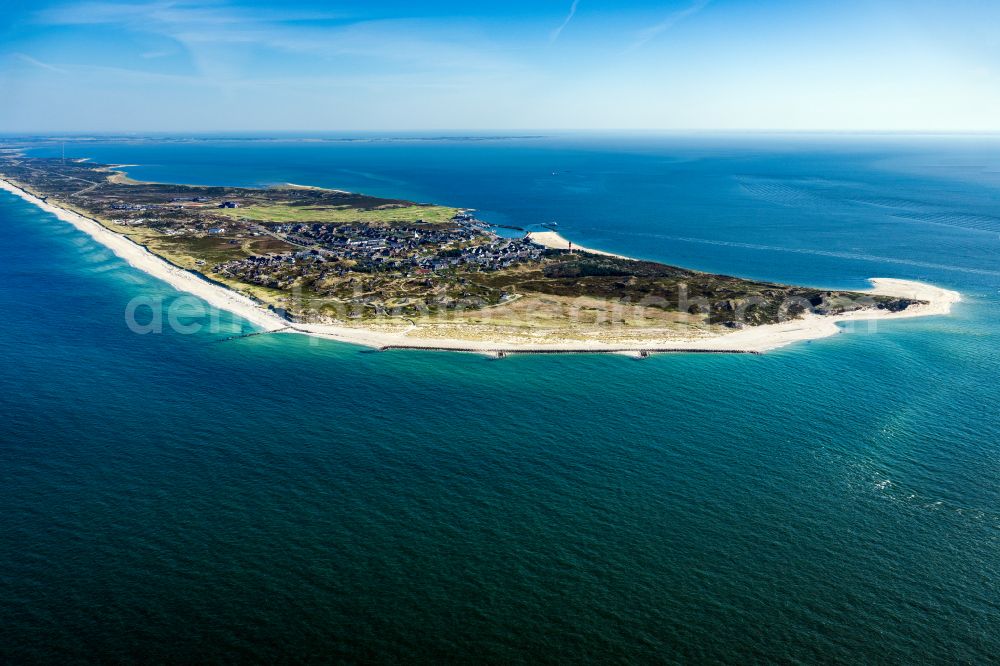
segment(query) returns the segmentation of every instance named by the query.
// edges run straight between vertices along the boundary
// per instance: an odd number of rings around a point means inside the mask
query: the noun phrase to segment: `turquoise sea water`
[[[964,293],[953,317],[891,322],[758,357],[679,355],[642,360],[597,356],[483,357],[433,352],[370,353],[356,347],[286,335],[214,342],[249,326],[229,316],[201,333],[136,335],[125,326],[124,306],[137,295],[180,297],[68,225],[0,192],[0,606],[0,662],[293,660],[630,661],[986,663],[1000,653],[1000,422],[1000,140],[987,138],[563,136],[529,140],[489,141],[67,144],[67,155],[128,164],[136,179],[253,185],[290,181],[473,207],[491,221],[525,226],[555,220],[578,243],[700,269],[820,286],[858,288],[872,275],[926,280]]]

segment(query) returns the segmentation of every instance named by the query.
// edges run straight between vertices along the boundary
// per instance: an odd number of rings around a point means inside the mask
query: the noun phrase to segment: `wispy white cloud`
[[[45,8],[34,14],[37,23],[51,25],[82,25],[123,24],[138,29],[146,28],[153,30],[164,26],[197,25],[212,27],[255,23],[262,24],[331,20],[345,17],[344,13],[303,11],[294,11],[287,9],[256,8],[251,11],[229,6],[221,2],[195,2],[191,0],[153,0],[141,3],[92,0]]]
[[[391,19],[373,20],[363,16],[324,11],[248,9],[232,6],[221,0],[152,0],[139,4],[105,0],[92,0],[41,10],[35,14],[35,22],[45,25],[110,25],[138,34],[154,35],[168,39],[207,77],[238,78],[246,63],[268,50],[290,58],[271,57],[270,62],[291,65],[296,57],[308,68],[329,67],[339,58],[363,59],[379,67],[379,63],[391,63],[411,70],[438,70],[442,72],[515,70],[521,68],[492,46],[488,37],[473,29],[456,30],[452,24],[412,19]],[[140,55],[146,60],[171,54],[157,43]]]
[[[650,26],[638,32],[635,39],[628,49],[632,50],[639,49],[656,37],[680,22],[695,15],[704,9],[713,0],[695,0],[691,5],[685,8],[674,12],[661,21]]]
[[[553,43],[558,40],[564,30],[568,26],[575,16],[580,2],[580,0],[573,0],[572,4],[568,13],[562,23],[555,29],[554,29],[550,35],[550,42]]]
[[[68,73],[66,70],[51,64],[44,62],[26,54],[18,52],[10,54],[16,59],[29,64],[35,67],[56,73],[64,75]]]

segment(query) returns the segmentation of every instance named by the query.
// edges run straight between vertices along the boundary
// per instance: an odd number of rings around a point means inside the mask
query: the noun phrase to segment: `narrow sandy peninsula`
[[[922,283],[886,278],[872,278],[871,295],[910,299],[915,302],[900,310],[871,308],[824,315],[807,312],[791,320],[745,327],[721,334],[715,329],[699,329],[687,335],[665,330],[656,335],[617,334],[613,331],[561,339],[550,331],[543,335],[530,330],[513,331],[508,327],[462,323],[425,325],[406,318],[390,322],[371,322],[361,325],[292,321],[255,299],[205,279],[196,273],[169,262],[121,234],[114,232],[94,219],[49,202],[11,182],[0,180],[0,188],[71,224],[107,247],[132,266],[166,282],[177,290],[195,295],[214,307],[234,313],[264,331],[304,334],[368,347],[446,350],[488,353],[522,353],[609,352],[638,354],[672,352],[761,353],[798,342],[832,336],[843,330],[838,324],[863,320],[886,320],[948,314],[960,298],[959,293]],[[529,239],[540,246],[561,250],[569,250],[569,241],[554,232],[531,233]],[[575,252],[611,257],[619,256],[574,245]],[[505,297],[510,304],[517,299]]]

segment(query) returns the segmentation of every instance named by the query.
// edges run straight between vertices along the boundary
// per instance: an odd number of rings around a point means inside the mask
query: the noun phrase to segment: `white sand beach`
[[[568,250],[578,251],[607,256],[622,258],[629,258],[622,255],[615,254],[599,250],[590,249],[573,243],[566,239],[557,232],[553,231],[548,231],[544,232],[529,232],[528,237],[534,242],[551,249]]]
[[[959,293],[922,283],[888,278],[872,278],[872,294],[927,300],[927,305],[912,306],[901,312],[871,309],[833,316],[810,315],[786,322],[749,328],[722,335],[705,337],[664,337],[653,339],[546,340],[536,343],[498,337],[494,339],[468,339],[421,336],[421,327],[387,327],[383,330],[326,324],[292,324],[249,298],[169,263],[131,240],[106,228],[93,219],[48,203],[0,178],[0,187],[73,225],[107,247],[132,266],[166,282],[176,289],[199,297],[214,307],[234,313],[264,330],[304,334],[370,347],[400,347],[493,353],[603,352],[677,351],[764,352],[797,342],[827,337],[843,331],[837,323],[874,320],[885,320],[948,314],[960,298]],[[555,232],[531,233],[532,239],[548,247],[568,248],[568,241]],[[580,247],[574,244],[574,249],[612,256],[622,256]]]
[[[0,188],[18,196],[79,229],[110,249],[118,256],[134,267],[166,282],[176,289],[197,296],[213,306],[236,314],[264,330],[276,330],[288,326],[288,322],[260,306],[251,299],[226,288],[209,282],[191,272],[173,265],[122,235],[113,232],[92,219],[50,204],[0,178]]]

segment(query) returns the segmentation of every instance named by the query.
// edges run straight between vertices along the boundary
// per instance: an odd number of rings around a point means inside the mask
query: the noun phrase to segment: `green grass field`
[[[361,222],[377,224],[412,223],[421,220],[427,224],[446,224],[460,209],[440,206],[420,206],[416,205],[397,208],[373,209],[361,209],[350,207],[276,205],[259,205],[236,209],[218,209],[211,212],[235,219],[244,219],[262,222],[287,223],[342,223]]]

